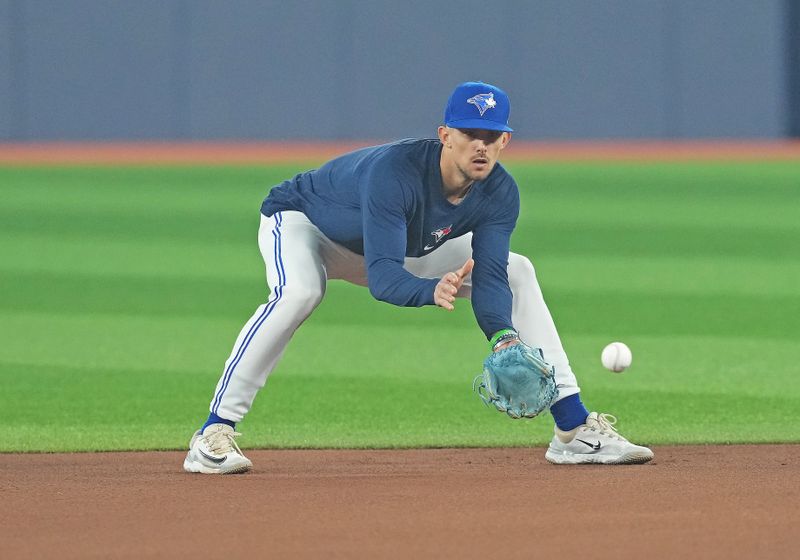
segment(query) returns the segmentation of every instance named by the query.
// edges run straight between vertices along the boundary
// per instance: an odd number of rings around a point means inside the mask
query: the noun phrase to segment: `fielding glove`
[[[554,377],[554,367],[544,361],[542,350],[519,343],[493,353],[484,362],[483,373],[477,376],[473,383],[473,388],[486,405],[493,404],[500,412],[505,412],[512,418],[532,418],[549,408],[558,395]]]

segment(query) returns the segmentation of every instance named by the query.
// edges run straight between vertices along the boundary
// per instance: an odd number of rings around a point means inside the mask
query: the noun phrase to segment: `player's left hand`
[[[555,368],[546,362],[541,349],[531,347],[519,342],[511,346],[493,353],[485,360],[483,373],[474,379],[473,388],[485,404],[493,404],[499,411],[507,413],[511,418],[533,418],[551,406],[558,396],[558,391],[555,381]]]
[[[446,273],[439,282],[434,291],[434,302],[436,305],[452,311],[454,309],[453,302],[466,277],[471,273],[474,265],[474,260],[470,258],[466,262],[461,268],[456,271]]]

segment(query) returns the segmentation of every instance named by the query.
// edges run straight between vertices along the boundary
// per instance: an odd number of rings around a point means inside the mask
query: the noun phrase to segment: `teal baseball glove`
[[[522,343],[514,345],[493,353],[484,361],[483,373],[477,376],[473,383],[473,388],[486,405],[493,404],[500,412],[505,412],[512,418],[532,418],[549,408],[558,395],[554,377],[554,367],[544,361],[541,349],[530,347]]]

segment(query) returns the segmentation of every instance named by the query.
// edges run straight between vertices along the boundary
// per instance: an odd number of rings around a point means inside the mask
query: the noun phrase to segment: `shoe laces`
[[[596,421],[586,424],[591,431],[596,431],[613,438],[621,439],[627,441],[627,440],[618,433],[616,428],[614,427],[617,422],[617,419],[614,415],[605,413],[598,413],[596,417]]]
[[[235,451],[242,456],[241,450],[233,438],[241,436],[241,434],[232,430],[225,430],[221,429],[212,431],[208,434],[202,436],[209,450],[216,455],[223,455]]]

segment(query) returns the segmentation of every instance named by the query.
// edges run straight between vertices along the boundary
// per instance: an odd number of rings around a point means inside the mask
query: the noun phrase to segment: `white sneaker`
[[[230,425],[218,423],[207,426],[202,433],[198,430],[191,439],[189,446],[189,451],[183,465],[184,470],[188,472],[210,474],[227,474],[244,473],[252,467],[252,462],[246,458],[234,440],[239,435]]]
[[[556,427],[554,436],[544,457],[550,462],[557,464],[587,464],[591,463],[608,464],[638,464],[645,463],[653,459],[654,455],[649,448],[633,444],[618,433],[614,427],[618,420],[612,415],[593,412],[588,415],[586,423],[568,432],[562,431]]]

